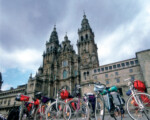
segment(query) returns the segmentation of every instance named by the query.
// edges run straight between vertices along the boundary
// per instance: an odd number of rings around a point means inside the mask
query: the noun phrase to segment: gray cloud
[[[65,5],[66,7],[64,0],[64,9],[60,11],[61,7],[61,0],[59,5],[57,2],[52,2],[48,0],[44,2],[39,0],[32,0],[34,1],[28,0],[22,1],[18,0],[14,0],[14,1],[9,0],[7,1],[1,1],[1,7],[2,5],[1,12],[2,16],[0,24],[1,25],[0,30],[1,34],[0,35],[1,43],[4,49],[8,50],[8,46],[12,51],[15,47],[18,49],[22,48],[31,47],[39,48],[42,45],[40,44],[44,42],[47,40],[45,40],[47,36],[45,38],[46,32],[50,34],[50,30],[55,23],[60,21],[61,20],[57,18],[59,17],[62,18],[65,13]]]
[[[63,40],[67,31],[68,36],[76,50],[76,44],[78,37],[77,31],[81,26],[81,22],[83,14],[83,11],[85,11],[90,24],[95,34],[95,40],[98,45],[99,51],[99,57],[101,63],[104,64],[111,62],[117,61],[128,58],[134,55],[135,51],[142,50],[145,48],[150,48],[149,39],[150,26],[148,25],[149,23],[145,21],[145,18],[149,20],[147,17],[149,14],[145,12],[145,6],[150,5],[150,3],[148,0],[142,1],[132,0],[107,0],[109,1],[95,0],[90,1],[88,0],[77,0],[73,1],[69,0],[43,0],[45,1],[37,0],[26,0],[22,1],[18,0],[1,0],[0,4],[1,8],[0,13],[2,17],[0,19],[0,48],[7,54],[14,54],[18,51],[25,51],[29,48],[37,52],[34,53],[41,53],[45,48],[45,42],[48,40],[54,25],[56,23],[60,42]],[[130,45],[132,47],[129,53],[125,53],[126,46]],[[6,63],[10,61],[4,58],[3,59]],[[129,31],[130,27],[133,26],[133,30]],[[108,53],[104,48],[108,48]],[[121,54],[126,54],[125,57]],[[138,25],[137,21],[140,21]],[[111,38],[114,37],[114,39]]]

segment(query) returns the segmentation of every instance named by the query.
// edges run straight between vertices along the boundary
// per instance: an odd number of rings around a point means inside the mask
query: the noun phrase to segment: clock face
[[[90,58],[88,58],[87,61],[87,63],[90,63]]]
[[[82,57],[82,65],[89,65],[89,64],[91,60],[88,54],[84,54]]]

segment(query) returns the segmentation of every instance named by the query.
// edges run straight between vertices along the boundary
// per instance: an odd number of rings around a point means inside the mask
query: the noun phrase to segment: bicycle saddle
[[[43,92],[37,92],[35,95],[36,100],[37,99],[40,99],[41,101],[42,93]]]
[[[43,103],[47,103],[49,100],[51,103],[55,101],[55,99],[44,96],[42,96],[41,100]]]

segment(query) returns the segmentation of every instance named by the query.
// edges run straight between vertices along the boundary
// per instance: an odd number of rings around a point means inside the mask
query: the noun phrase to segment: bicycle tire
[[[24,105],[22,104],[19,108],[19,120],[22,120],[23,115]]]
[[[137,116],[138,118],[139,116],[139,120],[140,119],[145,116],[144,120],[148,119],[149,120],[150,120],[150,103],[148,102],[147,104],[145,100],[144,102],[141,97],[142,96],[146,96],[144,97],[150,99],[150,95],[146,93],[136,93],[136,98],[137,96],[144,107],[144,109],[141,109],[137,103],[135,101],[134,103],[133,95],[130,95],[128,99],[126,104],[127,108],[127,111],[131,119],[136,120],[138,120]],[[136,111],[133,113],[131,112]]]
[[[93,107],[91,103],[89,102],[88,101],[89,113],[90,120],[95,120],[95,111],[93,111]]]
[[[105,112],[105,105],[104,100],[102,96],[98,96],[96,99],[95,108],[95,119],[98,120],[104,120]]]
[[[41,103],[38,108],[37,108],[35,113],[34,116],[34,120],[44,120],[46,119],[46,114],[45,114],[47,106],[46,104]],[[42,118],[43,119],[41,119],[41,118]]]
[[[61,101],[56,101],[54,102],[49,106],[46,108],[46,113],[45,111],[46,116],[46,120],[56,120],[61,119],[69,120],[71,116],[71,110],[69,108],[66,110],[69,110],[69,115],[68,119],[66,119],[66,117],[64,115],[64,109],[65,109],[67,104],[65,102]]]
[[[90,111],[88,106],[82,99],[78,98],[75,98],[73,99],[68,102],[67,103],[71,109],[71,118],[69,119],[74,119],[75,116],[76,118],[76,120],[79,119],[85,120],[89,120],[89,117]],[[80,103],[79,104],[79,99],[80,99]]]

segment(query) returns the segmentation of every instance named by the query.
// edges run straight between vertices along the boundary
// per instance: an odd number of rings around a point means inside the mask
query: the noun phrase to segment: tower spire
[[[84,11],[83,18],[81,24],[81,29],[82,31],[86,30],[91,29],[90,24],[89,26],[88,18],[87,20],[86,15]]]
[[[56,31],[56,23],[54,26],[54,30],[52,31]]]
[[[49,38],[50,43],[54,43],[54,42],[58,44],[59,44],[58,36],[57,33],[56,29],[56,25],[55,24],[52,32],[50,36],[50,40]]]
[[[86,19],[86,15],[84,9],[83,11],[83,15],[84,19]]]
[[[68,41],[67,31],[66,34],[64,38],[65,41]]]

